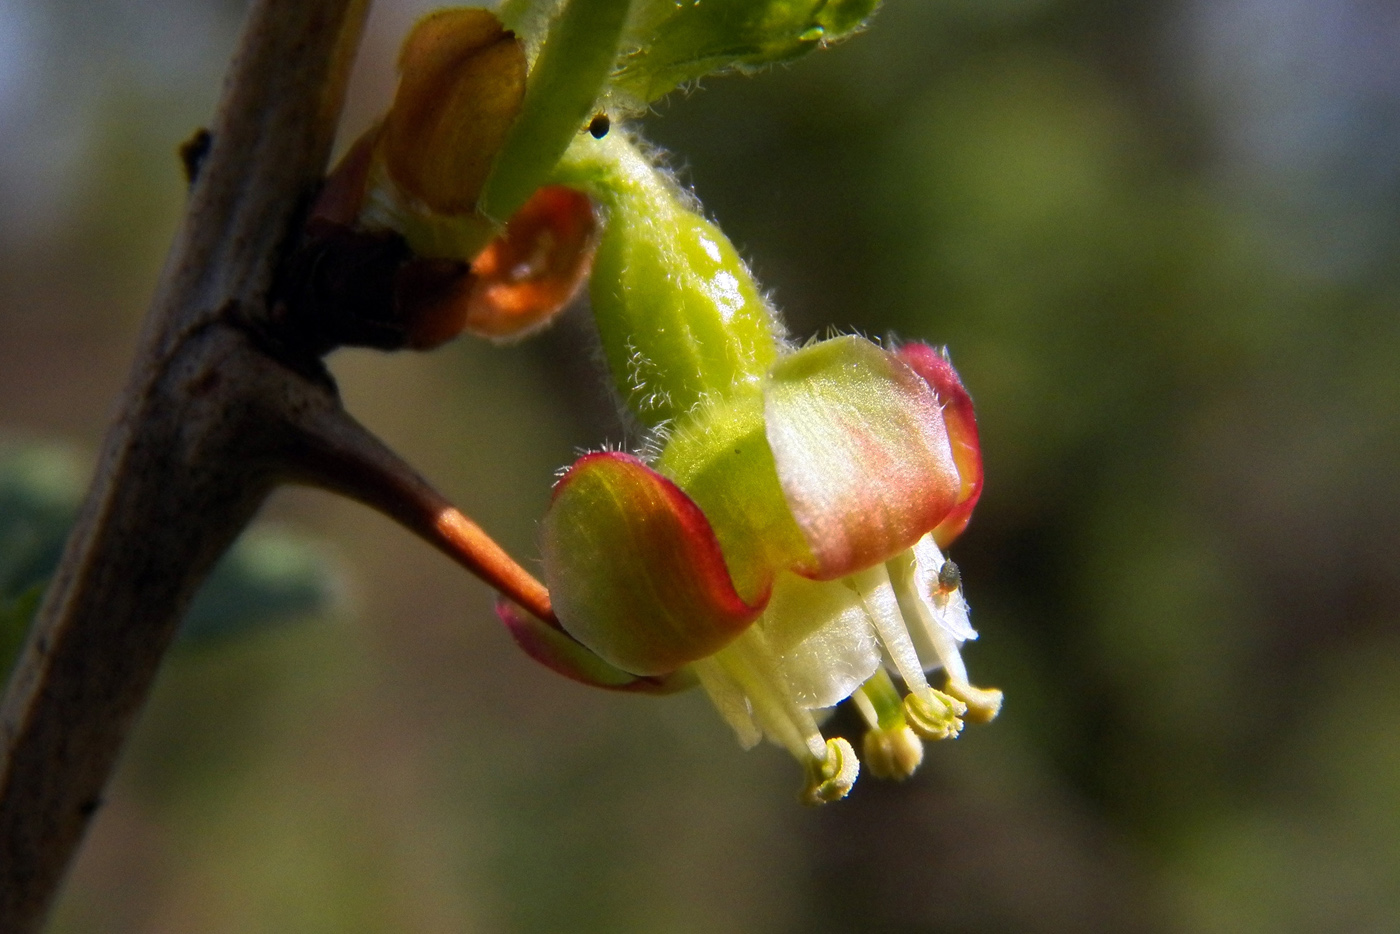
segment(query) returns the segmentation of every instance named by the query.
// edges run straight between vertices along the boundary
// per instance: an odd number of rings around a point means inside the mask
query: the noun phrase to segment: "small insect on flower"
[[[961,584],[961,576],[959,567],[952,560],[946,560],[939,572],[938,579],[937,593],[941,596],[947,596],[958,590]]]

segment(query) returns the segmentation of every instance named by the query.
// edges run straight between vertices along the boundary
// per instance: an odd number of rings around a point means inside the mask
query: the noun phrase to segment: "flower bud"
[[[382,153],[389,176],[405,193],[438,214],[464,214],[472,212],[499,150],[520,109],[525,90],[527,65],[523,48],[512,32],[506,31],[492,11],[478,9],[449,9],[430,15],[417,24],[405,43],[400,56],[401,80],[381,138]]]
[[[574,298],[591,268],[596,242],[596,223],[588,196],[563,186],[549,186],[539,189],[508,222],[503,233],[495,239],[472,261],[472,273],[477,278],[464,313],[463,328],[473,335],[495,339],[517,339],[543,327]]]

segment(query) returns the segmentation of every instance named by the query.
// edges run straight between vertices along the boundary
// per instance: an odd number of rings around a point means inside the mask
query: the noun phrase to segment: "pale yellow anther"
[[[966,720],[976,723],[987,723],[994,719],[999,713],[1003,700],[1003,691],[993,688],[984,689],[973,686],[966,682],[949,679],[946,689],[947,693],[958,699],[966,705]]]
[[[903,780],[911,776],[921,763],[923,756],[923,744],[917,735],[905,724],[892,729],[870,728],[863,738],[863,756],[869,772],[876,777],[884,779]]]
[[[808,763],[808,781],[801,794],[802,802],[809,805],[818,805],[839,800],[847,795],[859,775],[860,763],[852,747],[844,738],[836,737],[826,741],[826,755],[824,760],[811,759]]]
[[[962,730],[963,722],[960,718],[967,710],[966,705],[960,700],[938,691],[930,690],[927,698],[913,693],[904,698],[904,712],[907,724],[922,739],[933,741],[956,737]]]

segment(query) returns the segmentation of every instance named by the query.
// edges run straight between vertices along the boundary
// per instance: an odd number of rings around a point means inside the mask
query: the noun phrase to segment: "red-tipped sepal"
[[[768,590],[751,606],[736,593],[713,529],[699,507],[673,483],[631,455],[609,452],[581,458],[558,483],[541,531],[544,569],[557,617],[570,635],[614,667],[639,675],[663,675],[718,651],[739,635],[758,617],[767,601]]]
[[[816,579],[835,579],[886,560],[910,547],[945,518],[958,500],[960,479],[939,404],[926,382],[897,356],[859,337],[840,337],[786,354],[770,371],[765,390],[766,432],[785,499],[815,558],[815,567],[796,567],[797,572]]]
[[[503,596],[497,600],[496,611],[518,646],[531,658],[557,673],[586,685],[612,690],[656,694],[666,694],[686,689],[696,683],[688,669],[657,676],[639,676],[621,670],[603,660],[565,632],[543,621]]]
[[[943,409],[943,416],[960,478],[960,486],[957,503],[932,533],[939,546],[946,548],[966,527],[983,488],[983,468],[977,424],[972,401],[946,353],[921,343],[903,345],[898,352],[899,357],[924,379],[933,390]]]

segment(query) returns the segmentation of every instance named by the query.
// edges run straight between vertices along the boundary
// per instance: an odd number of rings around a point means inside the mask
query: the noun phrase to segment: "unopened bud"
[[[525,91],[527,64],[522,45],[491,11],[479,9],[452,9],[438,12],[420,21],[406,40],[400,58],[401,79],[393,105],[385,121],[381,145],[389,176],[405,193],[439,214],[467,214],[474,210],[480,192],[509,129],[518,114]]]

